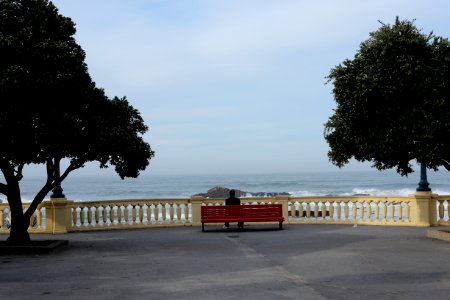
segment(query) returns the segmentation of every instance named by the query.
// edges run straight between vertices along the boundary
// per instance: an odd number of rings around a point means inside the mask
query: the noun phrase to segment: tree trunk
[[[18,209],[10,206],[11,210],[11,224],[10,235],[7,240],[9,244],[14,245],[25,245],[31,243],[30,234],[29,236],[28,230],[30,219],[28,219],[24,216],[21,206],[18,211]]]

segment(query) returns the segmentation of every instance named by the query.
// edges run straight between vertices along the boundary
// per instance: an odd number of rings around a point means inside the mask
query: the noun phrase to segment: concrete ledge
[[[427,233],[427,237],[441,240],[445,241],[450,242],[450,230],[428,230]]]
[[[64,246],[68,245],[68,240],[41,240],[37,241],[32,241],[30,245],[18,246],[10,245],[5,241],[0,241],[0,254],[6,254],[10,255],[21,254],[44,254],[52,252]]]

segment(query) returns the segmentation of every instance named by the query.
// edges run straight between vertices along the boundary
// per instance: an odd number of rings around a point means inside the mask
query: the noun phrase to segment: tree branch
[[[6,184],[0,183],[0,193],[6,196],[7,196],[7,186]]]
[[[444,166],[447,171],[450,171],[450,163],[443,159],[442,158],[442,162],[441,160],[443,166]]]

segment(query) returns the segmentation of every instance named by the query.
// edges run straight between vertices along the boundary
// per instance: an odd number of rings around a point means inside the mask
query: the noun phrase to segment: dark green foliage
[[[325,125],[325,138],[330,147],[328,155],[332,163],[341,167],[353,158],[359,161],[370,161],[378,170],[396,168],[398,173],[405,175],[413,171],[411,161],[425,162],[428,168],[436,169],[440,166],[448,167],[449,155],[450,117],[450,46],[447,39],[436,37],[433,33],[425,34],[415,26],[412,21],[402,21],[397,18],[394,25],[383,24],[377,31],[370,33],[370,38],[361,44],[359,49],[352,61],[348,59],[331,70],[327,78],[334,85],[333,92],[337,107]]]
[[[154,153],[141,136],[148,130],[138,111],[131,106],[125,98],[108,99],[103,90],[96,87],[88,72],[84,52],[74,39],[75,25],[70,19],[59,14],[57,9],[49,0],[0,0],[0,138],[2,142],[0,149],[0,169],[4,175],[5,183],[0,183],[0,193],[6,195],[11,208],[12,218],[11,239],[15,242],[25,242],[29,239],[26,232],[30,218],[37,206],[57,183],[65,179],[70,172],[83,167],[86,162],[98,161],[101,167],[113,166],[120,177],[137,177],[140,171],[145,169]],[[38,191],[29,209],[23,215],[19,184],[22,177],[22,168],[28,164],[45,164],[47,168],[47,180],[42,189]],[[70,163],[66,170],[60,170],[60,161],[66,158]]]

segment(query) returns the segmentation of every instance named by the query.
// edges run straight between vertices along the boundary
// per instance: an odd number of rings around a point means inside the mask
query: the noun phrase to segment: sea
[[[116,175],[108,174],[95,174],[79,176],[70,176],[60,184],[67,199],[77,201],[89,201],[131,199],[188,198],[199,193],[205,193],[211,188],[218,186],[231,189],[236,189],[250,193],[264,192],[269,193],[277,193],[286,192],[294,196],[357,195],[394,195],[405,196],[414,193],[420,180],[420,172],[414,172],[407,177],[401,176],[393,170],[381,171],[373,169],[366,171],[345,171],[253,174],[193,174],[173,175],[145,173],[136,178],[127,178],[123,180]],[[450,172],[443,170],[436,171],[428,171],[428,181],[433,193],[444,195],[450,195]],[[37,177],[25,177],[21,182],[21,189],[22,199],[26,202],[31,200],[43,184],[45,179]]]

